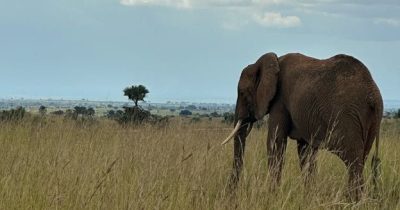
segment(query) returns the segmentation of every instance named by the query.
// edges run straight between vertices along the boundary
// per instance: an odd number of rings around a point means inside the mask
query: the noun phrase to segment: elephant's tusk
[[[253,127],[253,122],[251,122],[248,127],[246,135],[246,137],[249,135]]]
[[[234,129],[230,135],[220,144],[223,145],[224,145],[230,141],[236,134],[240,128],[242,123],[242,120],[239,120],[236,125]]]

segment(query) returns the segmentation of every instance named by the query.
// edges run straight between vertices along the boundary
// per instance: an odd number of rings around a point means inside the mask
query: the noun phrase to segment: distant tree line
[[[400,109],[396,109],[398,110],[386,111],[384,114],[384,118],[391,118],[400,119]]]
[[[90,107],[79,106],[75,106],[74,109],[68,109],[64,112],[63,110],[59,110],[51,112],[50,114],[55,115],[64,115],[65,113],[66,117],[68,117],[74,119],[78,119],[79,117],[84,118],[91,117],[92,119],[95,115],[95,111],[94,108]],[[39,114],[42,116],[46,115],[47,113],[47,107],[41,105],[38,110]]]
[[[21,107],[16,107],[18,108],[7,110],[2,110],[0,113],[0,121],[19,121],[23,119],[27,114],[25,108]]]

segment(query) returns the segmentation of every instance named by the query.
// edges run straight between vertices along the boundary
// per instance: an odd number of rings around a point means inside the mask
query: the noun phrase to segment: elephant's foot
[[[234,169],[231,174],[228,180],[227,187],[226,185],[226,189],[225,191],[229,194],[235,194],[238,184],[239,181],[240,171]]]
[[[348,198],[351,202],[358,202],[361,200],[364,190],[364,181],[362,176],[363,175],[358,173],[354,174],[350,173],[349,181]]]
[[[355,188],[351,188],[348,190],[347,197],[350,202],[356,202],[356,203],[360,201],[362,197],[363,193],[363,187],[359,187],[361,186]]]

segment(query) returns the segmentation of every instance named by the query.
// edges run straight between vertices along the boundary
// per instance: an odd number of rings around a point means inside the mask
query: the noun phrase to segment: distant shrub
[[[207,118],[211,116],[208,114],[201,114],[200,117],[202,117]]]
[[[137,106],[133,107],[123,107],[124,109],[123,115],[117,119],[117,121],[123,124],[131,123],[138,124],[150,119],[151,113],[148,111],[143,109],[138,106],[136,107]]]
[[[137,123],[135,124],[143,123],[147,122],[154,123],[158,121],[166,120],[167,119],[157,115],[152,115],[150,112],[150,111],[142,109],[139,105],[138,107],[124,107],[124,111],[122,113],[122,119],[120,119],[121,122],[128,123]]]
[[[192,112],[188,110],[184,109],[186,110],[181,110],[179,114],[181,116],[188,116],[192,115]]]
[[[74,109],[74,113],[78,116],[76,117],[80,116],[85,117],[89,116],[92,117],[95,115],[95,110],[91,107],[87,108],[83,106],[75,106]]]
[[[152,114],[147,110],[142,109],[139,105],[138,107],[134,106],[136,107],[124,107],[124,111],[120,110],[116,111],[118,112],[113,112],[109,111],[108,116],[111,117],[121,124],[126,125],[130,124],[137,125],[141,124],[148,123],[155,125],[163,126],[167,125],[169,121],[169,117],[164,117]]]
[[[197,123],[201,121],[201,119],[197,116],[195,117],[193,117],[190,122],[193,123]]]
[[[105,117],[109,118],[110,119],[114,119],[116,115],[116,111],[114,110],[110,110],[106,113]]]
[[[73,118],[76,119],[79,117],[84,118],[93,118],[95,114],[95,110],[91,107],[87,108],[83,106],[75,106],[73,112]]]
[[[220,114],[216,112],[213,112],[209,115],[212,117],[221,117],[221,115]]]
[[[124,115],[124,111],[122,110],[117,110],[115,113],[116,118],[119,118],[123,116]]]
[[[56,110],[58,111],[54,111],[49,114],[56,115],[60,116],[64,114],[64,111],[62,110]]]
[[[191,110],[195,110],[198,108],[194,105],[188,105],[186,108],[186,109]]]
[[[40,115],[44,116],[44,114],[45,116],[47,112],[47,108],[45,106],[41,105],[39,108],[39,110],[38,110]]]
[[[95,112],[94,108],[90,107],[86,110],[86,113],[85,113],[87,116],[94,117],[95,113]]]
[[[74,120],[79,123],[83,123],[85,125],[90,125],[94,123],[95,123],[96,119],[95,118],[95,110],[91,107],[87,108],[83,106],[75,106],[73,110],[69,109],[68,108],[65,112],[64,118],[67,120]]]
[[[65,112],[64,118],[67,119],[76,119],[77,117],[73,110],[69,109],[68,108]]]
[[[19,108],[9,110],[5,110],[1,111],[0,116],[0,120],[3,121],[19,121],[23,119],[26,115],[27,113],[25,109],[26,108],[21,107],[17,107]]]
[[[234,113],[230,112],[226,112],[223,114],[223,118],[224,118],[222,121],[227,124],[232,124],[234,121],[234,117],[235,119]]]
[[[160,127],[162,127],[168,125],[170,117],[168,116],[163,117],[161,116],[155,115],[151,115],[151,118],[150,123],[154,125],[156,125]]]

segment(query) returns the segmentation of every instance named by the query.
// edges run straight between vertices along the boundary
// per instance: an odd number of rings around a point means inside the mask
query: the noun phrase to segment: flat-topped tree
[[[149,92],[147,88],[146,87],[142,85],[138,85],[138,86],[133,85],[130,87],[128,87],[123,90],[124,92],[124,96],[126,96],[135,103],[135,107],[138,107],[138,102],[140,101],[144,101],[144,99]]]

